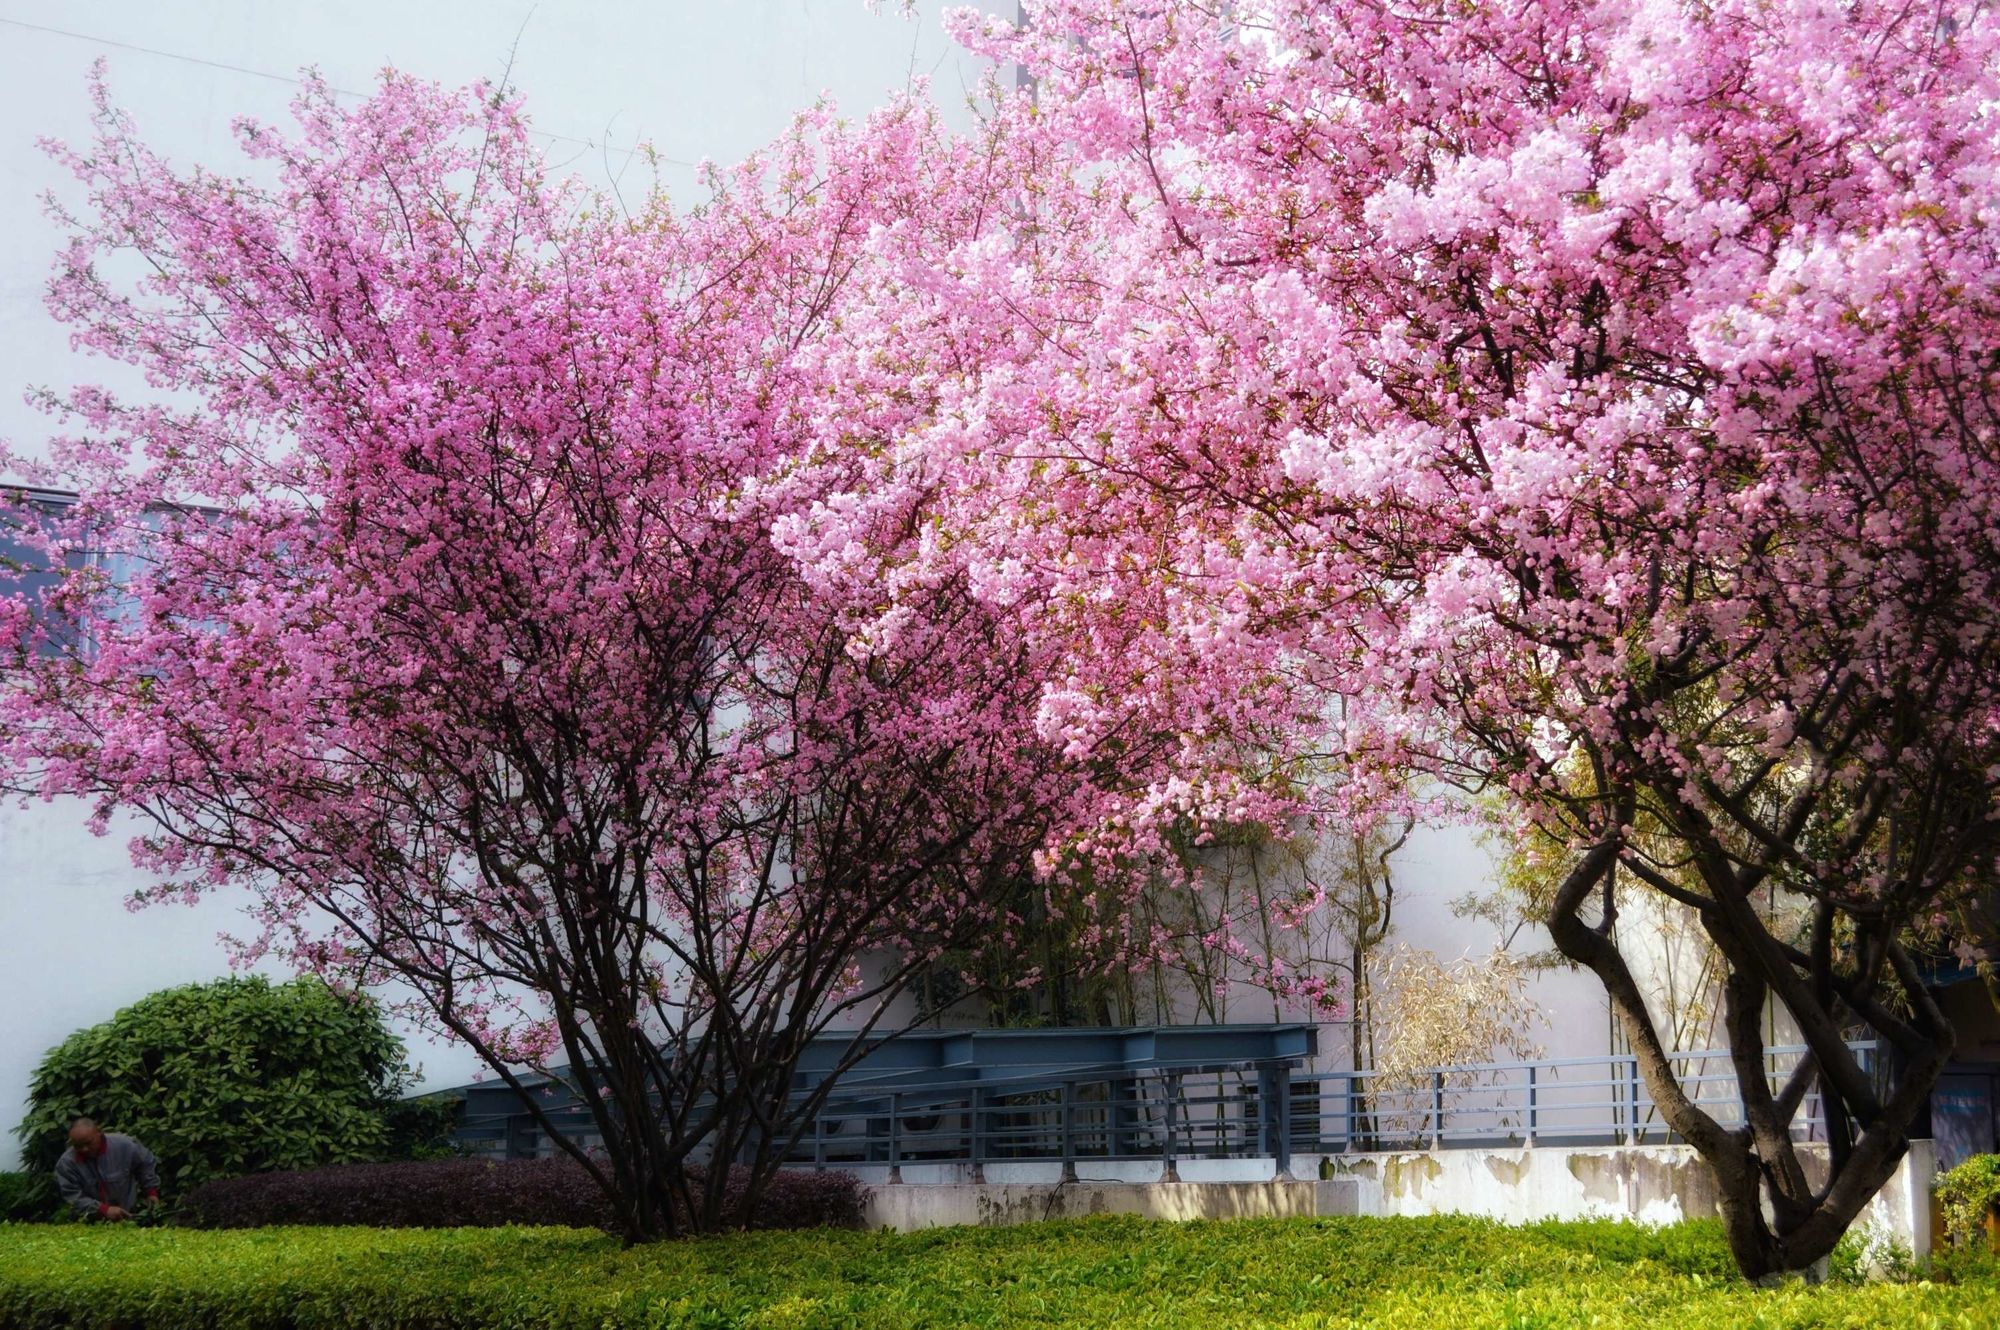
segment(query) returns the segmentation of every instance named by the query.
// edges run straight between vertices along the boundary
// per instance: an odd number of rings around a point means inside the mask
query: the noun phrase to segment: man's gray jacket
[[[80,1160],[74,1149],[66,1149],[55,1165],[56,1182],[63,1202],[87,1215],[100,1215],[106,1207],[117,1206],[132,1212],[140,1195],[158,1192],[159,1183],[154,1156],[143,1144],[124,1134],[105,1133],[105,1152],[93,1160]]]

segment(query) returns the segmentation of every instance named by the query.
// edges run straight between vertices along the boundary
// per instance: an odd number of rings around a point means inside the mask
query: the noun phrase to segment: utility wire
[[[76,40],[97,45],[300,87],[306,86],[297,78],[244,66],[4,17],[0,17],[0,25]],[[592,140],[531,128],[530,134],[547,140],[570,143],[605,153],[614,153],[629,157],[640,152],[638,148],[618,148]],[[336,95],[365,100],[366,94],[328,84],[328,88]],[[655,154],[658,161],[693,169],[697,163]]]

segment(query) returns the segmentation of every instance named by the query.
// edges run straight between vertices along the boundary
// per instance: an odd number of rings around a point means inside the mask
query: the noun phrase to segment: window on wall
[[[50,493],[14,491],[9,497],[16,500],[0,512],[0,597],[25,599],[31,615],[44,628],[35,653],[48,658],[73,653],[79,645],[76,627],[54,611],[49,603],[67,571],[89,566],[89,553],[74,550],[61,555],[62,565],[57,565],[49,548],[60,519],[75,500],[67,496]]]
[[[139,519],[140,529],[128,550],[93,552],[92,558],[114,590],[122,593],[155,564],[157,549],[156,536],[164,530],[170,515],[167,509],[155,508],[144,512]],[[120,593],[107,611],[107,618],[121,626],[135,621],[139,608],[135,597]]]
[[[1,490],[8,502],[0,508],[0,598],[22,597],[44,630],[35,654],[45,657],[88,654],[92,646],[79,629],[49,603],[68,570],[97,569],[115,593],[129,587],[153,561],[153,538],[176,513],[219,516],[206,508],[153,508],[139,517],[140,530],[135,541],[104,542],[122,547],[116,551],[86,547],[63,550],[61,570],[51,562],[50,544],[60,534],[59,527],[77,499],[56,491]],[[138,612],[135,598],[119,595],[104,616],[114,623],[127,621]]]

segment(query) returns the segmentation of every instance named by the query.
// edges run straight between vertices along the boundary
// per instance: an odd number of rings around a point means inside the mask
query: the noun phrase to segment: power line
[[[219,61],[146,47],[130,43],[9,18],[0,18],[0,24],[45,34],[73,39],[108,47],[159,57],[298,86],[303,86],[298,79]],[[357,97],[361,95],[345,89],[333,88],[336,93]]]
[[[97,45],[300,87],[306,85],[297,78],[221,61],[136,44],[0,16],[0,25],[76,40]],[[533,136],[553,141],[572,143],[585,148],[631,157],[640,151],[636,148],[620,148],[588,139],[536,129],[529,129]],[[366,94],[328,84],[328,88],[336,95],[365,100]],[[655,154],[658,161],[695,169],[697,163]]]

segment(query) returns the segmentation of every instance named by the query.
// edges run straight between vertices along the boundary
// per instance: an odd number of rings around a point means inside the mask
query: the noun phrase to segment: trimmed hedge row
[[[462,1159],[347,1165],[246,1176],[209,1182],[190,1191],[177,1208],[175,1222],[196,1228],[244,1228],[277,1225],[346,1225],[407,1228],[489,1227],[511,1225],[545,1225],[617,1229],[603,1193],[581,1167],[567,1159],[493,1161]],[[769,1180],[750,1214],[742,1213],[747,1169],[732,1168],[725,1189],[725,1208],[735,1226],[765,1229],[859,1226],[862,1213],[862,1188],[854,1175],[840,1172],[781,1172]]]
[[[1424,1330],[1543,1330],[1583,1325],[1607,1330],[1870,1329],[1987,1330],[2000,1323],[2000,1281],[1991,1264],[1954,1266],[1962,1281],[1753,1289],[1734,1278],[1713,1223],[1652,1230],[1606,1222],[1509,1228],[1473,1218],[1441,1217],[1166,1224],[1127,1218],[903,1234],[846,1232],[752,1233],[627,1249],[609,1235],[561,1229],[151,1231],[102,1226],[25,1226],[0,1229],[0,1325],[28,1330],[326,1330],[392,1326],[404,1330],[518,1330],[564,1326],[669,1330],[966,1327],[1420,1327]]]

